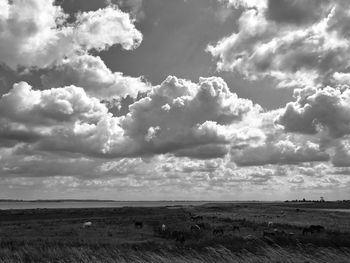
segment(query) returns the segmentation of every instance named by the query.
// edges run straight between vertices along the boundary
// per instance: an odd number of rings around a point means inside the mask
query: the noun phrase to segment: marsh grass
[[[303,263],[309,262],[310,263],[349,262],[350,254],[350,249],[341,249],[308,247],[304,247],[296,249],[288,249],[276,246],[272,247],[267,246],[260,249],[258,253],[245,250],[239,252],[234,252],[223,246],[213,247],[206,247],[199,251],[192,249],[160,249],[156,250],[125,248],[119,248],[111,246],[77,246],[57,245],[53,246],[45,244],[42,246],[35,246],[25,243],[21,246],[14,249],[13,247],[1,247],[0,252],[0,263],[12,263],[16,262],[23,263],[46,263],[50,262],[71,263],[110,263],[114,262],[129,263],[134,262],[139,263],[143,262],[156,263],[167,263],[171,262],[178,263],[195,263],[203,262],[232,263],[236,262],[241,263],[266,263],[270,262]]]
[[[206,262],[264,262],[310,262],[350,262],[350,241],[349,224],[350,214],[336,214],[319,211],[298,211],[294,208],[266,205],[249,204],[238,206],[190,207],[185,209],[149,208],[87,209],[64,209],[56,210],[44,209],[20,211],[0,211],[0,263],[18,262],[22,263],[73,262],[93,263],[104,262],[150,262],[154,263],[171,262],[187,263]],[[267,227],[267,221],[274,221],[274,227],[296,235],[277,235],[272,238],[265,238],[261,235]],[[326,231],[306,236],[301,235],[303,227],[323,221]],[[189,218],[192,213],[204,216],[200,223],[204,226],[199,232],[190,232],[190,226],[195,223]],[[172,234],[173,231],[181,231],[187,240],[183,243],[177,242]],[[132,223],[136,220],[144,222],[143,229],[136,229]],[[92,228],[82,228],[82,222],[92,221]],[[224,229],[224,234],[214,235],[213,230],[217,228]],[[240,226],[240,232],[233,232],[233,226]],[[168,227],[166,231],[160,230],[163,223]],[[280,216],[282,208],[286,216],[282,218]]]

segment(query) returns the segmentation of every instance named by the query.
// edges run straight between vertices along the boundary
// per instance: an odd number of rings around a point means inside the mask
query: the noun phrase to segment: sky
[[[101,199],[128,200],[258,200],[315,199],[337,200],[350,199],[350,29],[349,1],[344,0],[74,0],[0,0],[0,198],[19,199]]]

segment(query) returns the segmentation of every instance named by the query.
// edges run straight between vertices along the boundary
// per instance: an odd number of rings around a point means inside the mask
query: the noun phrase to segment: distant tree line
[[[308,202],[319,203],[326,202],[324,198],[322,197],[318,200],[308,200],[304,198],[299,200],[299,199],[291,200],[287,200],[284,202]],[[337,202],[350,202],[350,200],[336,200],[338,201],[334,201]]]

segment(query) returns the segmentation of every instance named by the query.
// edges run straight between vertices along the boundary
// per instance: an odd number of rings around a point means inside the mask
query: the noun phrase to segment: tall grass
[[[313,248],[287,249],[279,247],[267,247],[262,249],[258,254],[245,251],[235,253],[224,247],[209,247],[202,251],[190,250],[171,250],[163,249],[156,252],[144,250],[122,249],[114,247],[91,247],[49,246],[35,247],[25,243],[25,245],[15,250],[10,248],[2,247],[0,251],[0,263],[12,263],[16,262],[23,263],[39,263],[43,262],[47,263],[51,262],[64,263],[113,263],[111,262],[129,263],[133,262],[140,263],[171,263],[169,262],[180,263],[214,262],[221,263],[266,263],[270,262],[303,263],[308,262],[310,263],[349,262],[350,256],[350,249]]]

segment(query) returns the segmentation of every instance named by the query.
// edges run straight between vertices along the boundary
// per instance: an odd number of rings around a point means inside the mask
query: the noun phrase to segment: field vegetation
[[[328,206],[335,210],[335,203],[315,207],[311,204],[300,206],[288,203],[234,203],[230,204],[210,204],[201,206],[142,208],[133,208],[67,209],[0,210],[0,263],[6,262],[305,262],[350,262],[350,213],[327,210]],[[303,229],[312,225],[321,225],[326,229],[303,235]],[[142,227],[135,228],[135,222],[142,222]],[[91,222],[91,226],[82,226],[86,222]],[[201,229],[191,228],[195,225],[199,225]],[[163,223],[167,228],[162,228]]]

